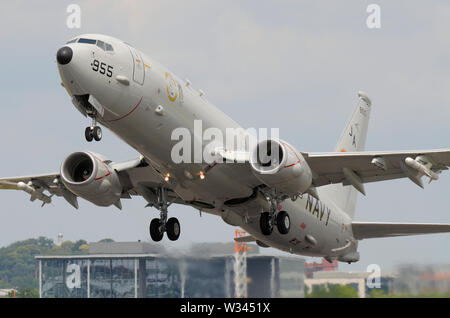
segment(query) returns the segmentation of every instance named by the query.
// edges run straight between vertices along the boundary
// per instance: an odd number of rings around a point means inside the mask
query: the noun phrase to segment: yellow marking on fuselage
[[[171,91],[169,89],[169,85],[166,85],[166,89],[169,100],[172,100],[170,101],[174,102],[178,96],[178,93],[174,94],[174,96],[171,96]],[[178,87],[176,82],[173,78],[172,75],[167,72],[165,74],[165,79],[169,81],[171,83],[176,87]]]

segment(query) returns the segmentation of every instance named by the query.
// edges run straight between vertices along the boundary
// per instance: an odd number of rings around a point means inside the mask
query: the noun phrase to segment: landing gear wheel
[[[280,234],[286,234],[289,232],[290,228],[290,219],[288,213],[285,211],[280,211],[277,215],[276,219],[277,223],[277,227]]]
[[[96,141],[100,141],[102,137],[102,132],[101,127],[97,126],[96,125],[93,129],[92,135],[93,133],[93,137]]]
[[[262,234],[266,235],[270,235],[272,233],[273,229],[273,225],[272,218],[269,212],[263,212],[260,217],[260,227]]]
[[[180,234],[180,225],[179,221],[175,218],[171,218],[167,221],[166,226],[166,230],[167,236],[170,240],[175,241],[179,238]]]
[[[92,127],[86,127],[85,132],[85,137],[88,142],[91,142],[93,139],[94,138],[93,131]]]
[[[152,240],[157,242],[162,240],[163,236],[164,233],[161,230],[161,224],[160,219],[159,219],[156,218],[151,221],[149,231],[150,229],[150,235],[152,239]]]

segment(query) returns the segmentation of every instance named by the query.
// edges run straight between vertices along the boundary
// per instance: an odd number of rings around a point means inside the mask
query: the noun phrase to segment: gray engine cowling
[[[250,155],[250,162],[253,173],[258,179],[266,185],[277,190],[277,192],[292,196],[305,193],[312,186],[312,173],[308,164],[300,152],[286,142],[278,139],[268,139],[258,143]]]
[[[122,187],[117,173],[108,165],[107,161],[103,156],[89,152],[75,152],[68,156],[62,164],[60,173],[63,184],[74,194],[87,200],[98,206],[110,206],[120,199],[122,191]]]

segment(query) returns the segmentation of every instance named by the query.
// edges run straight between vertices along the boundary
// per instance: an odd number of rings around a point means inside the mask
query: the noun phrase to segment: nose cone
[[[71,48],[67,46],[64,46],[57,51],[56,57],[59,64],[63,65],[67,64],[71,61],[73,54],[73,52]]]

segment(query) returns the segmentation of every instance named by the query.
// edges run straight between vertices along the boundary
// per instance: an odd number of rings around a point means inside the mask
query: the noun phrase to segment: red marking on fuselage
[[[291,243],[293,245],[297,245],[301,244],[301,241],[296,238],[294,238],[290,240],[289,243]]]
[[[125,118],[130,115],[138,108],[142,101],[143,100],[143,96],[142,96],[139,101],[136,105],[131,111],[124,115],[118,118],[111,120],[105,122],[113,122],[118,121]]]
[[[303,229],[307,228],[306,227],[306,224],[304,223],[303,223],[299,226]]]
[[[207,173],[215,167],[218,163],[216,162],[211,166],[210,166],[206,169],[204,173],[206,174]]]

